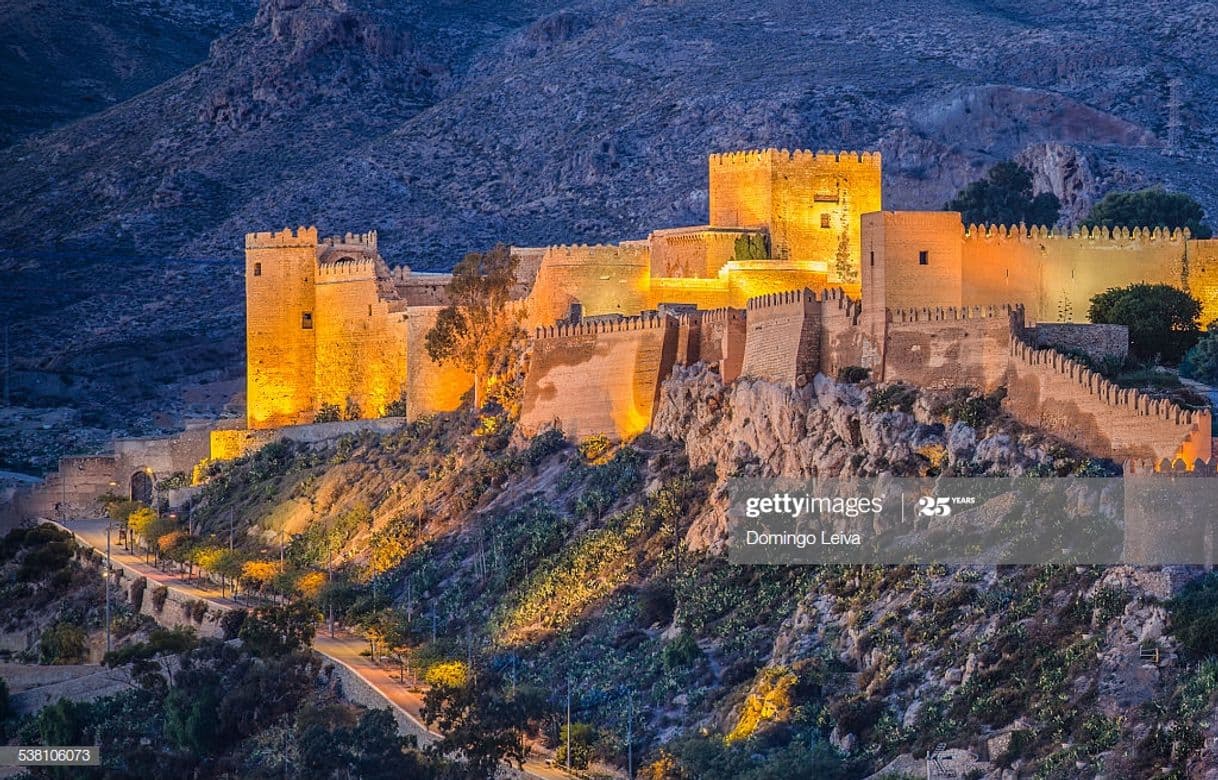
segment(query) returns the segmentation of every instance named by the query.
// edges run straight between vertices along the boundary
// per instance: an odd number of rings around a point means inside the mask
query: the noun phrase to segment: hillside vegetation
[[[565,750],[564,715],[569,680],[581,761],[625,768],[628,735],[636,762],[653,777],[861,777],[889,765],[901,770],[940,742],[967,752],[980,774],[997,777],[1005,766],[1047,777],[1144,776],[1158,767],[1183,774],[1198,765],[1217,680],[1197,641],[1183,647],[1171,636],[1174,619],[1195,627],[1212,599],[1212,585],[1192,586],[1188,602],[1170,601],[1192,574],[1083,567],[1008,567],[980,570],[939,567],[743,567],[721,557],[722,480],[733,473],[775,474],[791,452],[807,451],[831,474],[1103,473],[1112,468],[1005,420],[982,396],[923,394],[911,388],[818,382],[816,394],[757,383],[714,389],[715,379],[695,372],[665,383],[662,414],[687,413],[704,434],[749,418],[776,402],[809,422],[794,445],[708,457],[704,438],[682,442],[646,435],[620,448],[595,438],[571,445],[555,432],[520,440],[503,417],[453,414],[415,422],[392,434],[353,436],[326,447],[277,444],[217,469],[194,516],[207,534],[226,535],[229,509],[238,519],[244,556],[276,561],[282,527],[287,567],[270,587],[307,599],[368,636],[371,653],[404,676],[447,691],[475,690],[483,724],[508,712],[494,701],[532,701],[525,730],[542,745]],[[880,449],[918,434],[925,440],[902,460],[880,459]],[[1138,659],[1142,646],[1159,647],[1164,662],[1148,674]]]

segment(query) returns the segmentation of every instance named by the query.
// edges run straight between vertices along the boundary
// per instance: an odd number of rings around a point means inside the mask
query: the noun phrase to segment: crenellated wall
[[[1079,362],[1051,349],[1039,349],[1019,339],[1013,339],[1010,346],[1010,374],[1005,407],[1018,419],[1028,424],[1043,428],[1101,457],[1156,461],[1181,459],[1189,464],[1197,459],[1208,460],[1212,457],[1211,414],[1208,410],[1187,410],[1165,399],[1154,399],[1134,389],[1120,388]]]
[[[675,361],[679,326],[674,318],[666,316],[629,317],[620,321],[551,326],[537,330],[525,383],[520,428],[531,435],[557,421],[568,436],[580,437],[591,434],[603,434],[624,440],[648,428],[661,380],[668,375]]]
[[[358,407],[361,417],[381,417],[391,403],[401,399],[407,380],[408,326],[400,305],[383,297],[378,281],[377,263],[372,258],[319,263],[315,292],[315,324],[316,354],[315,402],[319,406],[332,403],[345,413],[352,404]]]
[[[790,383],[810,381],[819,369],[821,348],[821,309],[815,293],[806,289],[772,294],[749,299],[747,310],[747,330],[742,371],[742,375],[775,382]]]
[[[1218,317],[1218,240],[1193,241],[1181,230],[1081,228],[1077,231],[1019,226],[962,226],[958,212],[880,212],[863,216],[863,279],[866,320],[875,331],[880,310],[898,308],[1023,304],[1030,322],[1078,322],[1087,320],[1091,297],[1107,289],[1136,283],[1167,284],[1190,291],[1203,302],[1203,323]]]
[[[527,301],[527,325],[531,327],[547,325],[565,317],[572,303],[581,303],[586,316],[615,313],[625,315],[632,315],[649,308],[648,283],[650,268],[649,250],[646,242],[628,242],[615,245],[590,245],[556,246],[548,248],[541,259],[535,282]]]
[[[883,347],[883,368],[880,378],[886,381],[902,381],[929,388],[974,387],[990,390],[1006,382],[1010,342],[1023,326],[1023,313],[1017,306],[963,308],[905,309],[888,312],[887,334]]]

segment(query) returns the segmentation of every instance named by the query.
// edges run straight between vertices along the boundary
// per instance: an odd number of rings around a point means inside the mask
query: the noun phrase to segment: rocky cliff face
[[[730,476],[837,477],[881,475],[918,476],[945,474],[974,475],[1016,475],[1035,470],[1055,473],[1076,467],[1087,457],[1040,433],[1024,429],[998,415],[996,405],[966,391],[952,393],[920,391],[899,384],[863,385],[840,383],[818,374],[813,383],[800,389],[746,378],[725,387],[717,373],[700,364],[675,370],[672,378],[663,383],[653,425],[654,434],[681,441],[694,468],[713,463],[720,480]],[[691,527],[687,539],[695,548],[721,549],[726,536],[726,499],[721,495]],[[962,412],[973,424],[959,418]],[[968,409],[989,411],[970,414]]]

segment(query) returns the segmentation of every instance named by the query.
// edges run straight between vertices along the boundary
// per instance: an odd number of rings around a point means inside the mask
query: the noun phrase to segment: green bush
[[[947,414],[953,419],[958,420],[976,429],[981,429],[993,422],[999,415],[1001,411],[1001,404],[1006,395],[1006,388],[1000,387],[990,393],[982,396],[970,395],[956,399],[948,405]]]
[[[596,730],[591,724],[583,723],[572,723],[570,727],[570,768],[575,769],[587,769],[592,754],[592,747],[596,739]],[[568,728],[565,724],[560,728],[559,743],[555,758],[556,765],[568,766],[567,754]]]
[[[665,645],[661,652],[662,664],[667,671],[671,672],[690,667],[703,657],[703,652],[693,637],[688,632],[684,632]]]
[[[224,613],[221,618],[220,623],[224,638],[227,640],[235,639],[239,634],[243,624],[247,617],[248,613],[246,609],[232,609]]]
[[[959,211],[965,224],[989,225],[1038,225],[1051,226],[1057,222],[1060,212],[1060,200],[1052,193],[1034,194],[1033,177],[1029,170],[1012,161],[1002,161],[990,168],[985,178],[968,185],[944,206],[946,211]]]
[[[1218,655],[1218,574],[1210,573],[1186,586],[1169,604],[1173,634],[1188,654],[1195,658]]]
[[[1111,288],[1092,297],[1089,312],[1090,322],[1125,325],[1129,329],[1130,351],[1137,358],[1147,361],[1159,358],[1169,363],[1176,363],[1196,342],[1200,335],[1199,317],[1201,312],[1201,303],[1188,293],[1169,285],[1137,283],[1123,288]]]
[[[45,664],[74,664],[83,662],[87,654],[87,638],[83,628],[66,622],[60,622],[43,631],[40,641],[40,652],[41,662]]]
[[[530,465],[535,467],[550,455],[561,450],[567,446],[567,441],[561,430],[556,428],[549,428],[533,437],[525,451],[525,458]]]
[[[579,443],[578,450],[581,456],[587,461],[591,463],[595,463],[603,459],[611,449],[612,444],[608,437],[602,434],[595,434],[589,436],[583,437]]]
[[[1218,333],[1210,333],[1198,341],[1185,355],[1180,365],[1180,371],[1181,375],[1212,386],[1218,385]]]
[[[891,383],[875,390],[868,399],[868,410],[881,412],[888,411],[899,411],[907,413],[911,413],[919,393],[916,389],[900,383]]]

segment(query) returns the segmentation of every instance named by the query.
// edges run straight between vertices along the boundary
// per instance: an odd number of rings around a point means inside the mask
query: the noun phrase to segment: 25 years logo
[[[964,505],[968,506],[976,504],[976,498],[971,496],[966,497],[954,496],[950,497],[936,496],[921,496],[917,502],[918,512],[925,517],[948,517],[952,515],[953,506]]]

